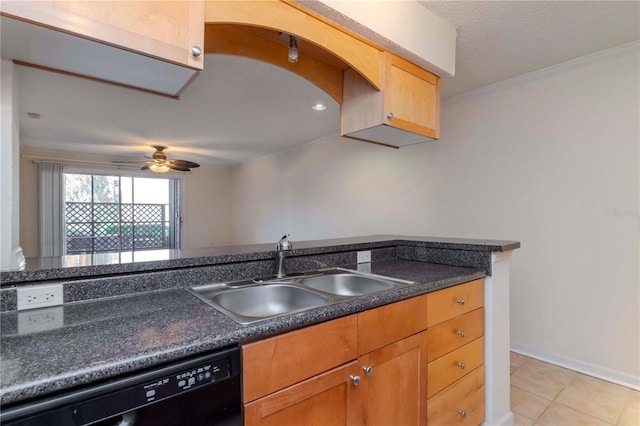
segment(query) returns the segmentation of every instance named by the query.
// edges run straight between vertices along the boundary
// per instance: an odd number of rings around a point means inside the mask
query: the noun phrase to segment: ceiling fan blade
[[[196,168],[201,166],[197,163],[185,160],[169,160],[169,163],[182,167],[191,168]]]
[[[144,160],[113,160],[112,163],[117,164],[137,164],[147,162]]]
[[[144,165],[146,166],[141,167],[141,170],[150,170],[150,169],[149,165]]]
[[[183,167],[179,165],[175,164],[171,162],[167,162],[166,165],[170,168],[174,170],[181,171],[191,171],[190,168],[186,167]]]

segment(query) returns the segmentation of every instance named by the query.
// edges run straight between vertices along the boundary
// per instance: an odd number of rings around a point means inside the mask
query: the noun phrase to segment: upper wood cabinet
[[[204,1],[4,1],[0,4],[2,15],[2,57],[26,65],[31,65],[177,97],[183,88],[203,67],[204,37]]]
[[[395,147],[406,146],[439,138],[439,122],[440,100],[439,77],[389,52],[384,52],[382,61],[383,75],[383,87],[380,92],[351,70],[346,70],[344,74],[343,91],[343,101],[341,115],[341,135],[348,137]]]

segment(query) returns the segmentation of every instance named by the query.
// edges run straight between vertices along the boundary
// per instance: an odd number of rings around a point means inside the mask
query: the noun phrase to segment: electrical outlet
[[[54,284],[52,285],[46,285],[25,287],[17,289],[17,310],[22,310],[54,306],[63,304],[63,284]]]
[[[361,251],[357,252],[357,262],[358,264],[363,263],[370,263],[371,261],[371,252],[370,250],[368,251]]]
[[[367,273],[371,273],[371,263],[359,263],[357,266],[357,270],[358,272]]]
[[[24,334],[40,332],[63,327],[63,320],[64,314],[62,306],[55,306],[57,307],[52,307],[22,312],[18,312],[18,319],[17,323],[18,329],[18,334]]]

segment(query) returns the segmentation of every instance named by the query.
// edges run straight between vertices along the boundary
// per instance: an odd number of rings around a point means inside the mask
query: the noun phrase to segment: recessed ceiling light
[[[323,104],[319,103],[312,106],[312,109],[318,111],[326,110],[327,108],[328,107]]]

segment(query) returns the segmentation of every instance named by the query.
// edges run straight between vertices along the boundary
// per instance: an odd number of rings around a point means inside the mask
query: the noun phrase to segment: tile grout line
[[[622,419],[625,412],[634,402],[635,392],[632,388],[620,410],[617,415],[615,423],[610,423],[605,420],[582,411],[576,408],[569,406],[558,401],[559,396],[579,378],[583,376],[591,377],[582,373],[576,372],[569,369],[574,375],[566,384],[562,384],[561,388],[555,395],[552,400],[520,387],[516,385],[510,385],[517,389],[549,402],[545,408],[533,421],[533,426],[539,426],[539,421],[547,412],[554,403],[594,420],[613,426],[618,425]],[[510,372],[510,376],[516,373],[532,359],[528,357],[520,355],[525,358],[518,366],[512,366],[513,370]],[[600,395],[602,398],[615,404],[616,400]],[[599,394],[590,390],[583,390],[586,394],[595,395]],[[527,416],[520,414],[521,417],[528,418]]]

